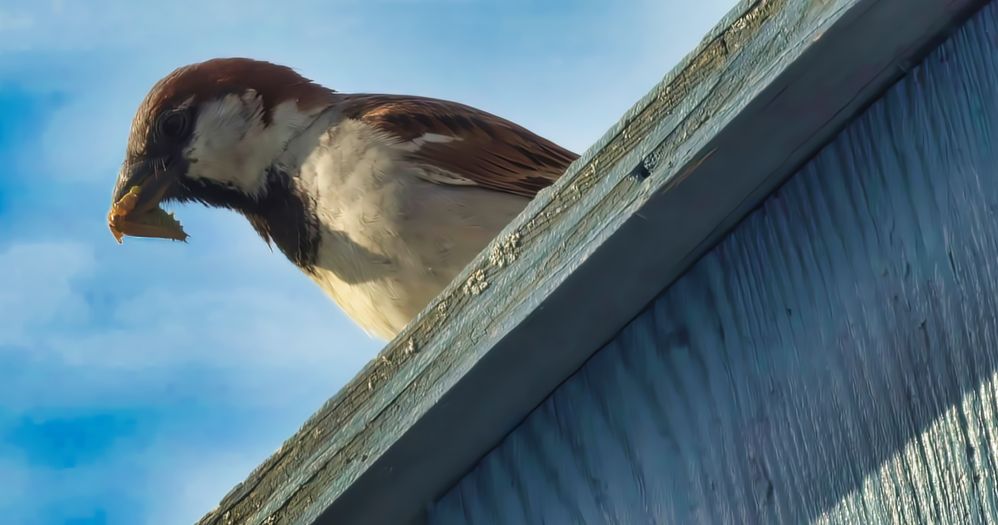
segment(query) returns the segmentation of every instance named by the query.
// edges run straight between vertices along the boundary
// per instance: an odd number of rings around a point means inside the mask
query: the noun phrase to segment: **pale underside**
[[[303,190],[315,197],[320,227],[320,242],[314,280],[366,333],[389,340],[429,303],[485,245],[524,208],[528,201],[526,197],[470,186],[457,174],[442,173],[405,160],[404,153],[420,146],[419,141],[400,143],[360,121],[341,119],[334,114],[325,125],[301,136],[282,159],[297,176]],[[426,139],[440,142],[448,138],[433,136]]]

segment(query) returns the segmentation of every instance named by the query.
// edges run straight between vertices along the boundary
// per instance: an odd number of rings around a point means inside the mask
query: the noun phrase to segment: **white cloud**
[[[31,29],[35,25],[35,21],[33,17],[24,13],[0,11],[0,33]]]
[[[0,318],[0,347],[28,344],[43,328],[51,323],[72,325],[84,321],[89,312],[86,303],[73,289],[73,280],[89,273],[93,269],[94,261],[92,250],[78,242],[39,242],[12,245],[0,250],[0,273],[5,281],[0,290],[0,311],[5,312]]]
[[[117,175],[118,168],[123,160],[126,140],[134,109],[123,104],[107,105],[105,101],[109,98],[120,100],[127,99],[127,94],[122,92],[93,90],[74,93],[74,97],[65,105],[55,110],[37,141],[32,146],[37,150],[32,153],[33,163],[39,174],[57,180],[75,180],[95,182],[107,182],[109,195],[111,184]],[[104,80],[111,83],[113,77]]]
[[[214,402],[232,402],[247,407],[277,406],[303,399],[320,399],[331,395],[371,358],[382,343],[348,336],[358,330],[301,275],[284,287],[282,279],[234,288],[225,280],[215,287],[199,282],[190,287],[181,276],[168,274],[148,287],[136,286],[142,282],[119,282],[96,264],[92,250],[75,242],[18,243],[0,251],[0,274],[11,280],[0,292],[0,361],[17,364],[21,372],[5,380],[8,387],[0,393],[0,405],[19,412],[47,406],[124,406],[151,402],[168,390],[181,393],[198,385],[185,378],[195,370],[219,375],[206,383],[220,389]],[[109,302],[95,302],[89,298],[120,285],[119,296]],[[220,271],[203,261],[192,268],[213,272]],[[150,267],[157,276],[162,270]]]
[[[127,370],[183,364],[192,365],[244,368],[295,367],[305,369],[317,366],[333,366],[344,362],[357,364],[356,351],[336,333],[351,328],[336,317],[335,309],[322,304],[316,305],[268,287],[258,289],[198,290],[157,288],[144,290],[113,308],[111,315],[112,324],[108,329],[81,334],[58,334],[44,339],[68,364]]]
[[[10,509],[16,507],[18,503],[30,495],[29,483],[31,478],[31,473],[28,467],[19,461],[15,461],[13,458],[0,455],[0,487],[4,487],[0,492],[0,509]],[[6,519],[12,519],[8,515]]]

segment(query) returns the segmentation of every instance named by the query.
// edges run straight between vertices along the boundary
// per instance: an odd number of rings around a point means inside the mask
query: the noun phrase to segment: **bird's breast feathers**
[[[529,202],[524,196],[484,189],[457,174],[412,160],[410,154],[420,145],[415,141],[403,142],[360,120],[343,119],[333,124],[321,135],[298,169],[300,185],[314,198],[320,232],[317,259],[311,276],[347,314],[371,334],[386,339],[393,336],[454,278],[457,273]]]
[[[313,136],[303,135],[290,154],[301,162],[296,170],[303,190],[314,197],[320,237],[314,278],[352,318],[372,334],[387,338],[393,336],[457,275],[521,210],[537,191],[553,182],[576,156],[511,123],[464,106],[427,99],[358,96],[358,100],[347,100],[331,114],[327,125]]]

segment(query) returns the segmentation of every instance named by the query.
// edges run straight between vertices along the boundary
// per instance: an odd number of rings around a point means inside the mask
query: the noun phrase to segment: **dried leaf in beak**
[[[114,203],[108,217],[109,228],[116,241],[121,245],[124,236],[162,238],[185,241],[188,237],[181,224],[172,214],[165,211],[158,206],[148,211],[136,213],[135,209],[141,192],[140,186],[135,185],[120,199]]]

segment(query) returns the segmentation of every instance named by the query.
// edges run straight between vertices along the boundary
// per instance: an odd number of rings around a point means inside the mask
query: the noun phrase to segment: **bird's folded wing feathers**
[[[472,185],[529,197],[553,183],[578,156],[514,123],[483,111],[454,102],[410,96],[356,94],[346,96],[342,106],[347,117],[360,120],[397,139],[412,161],[426,166],[428,180],[439,183],[457,185]]]

